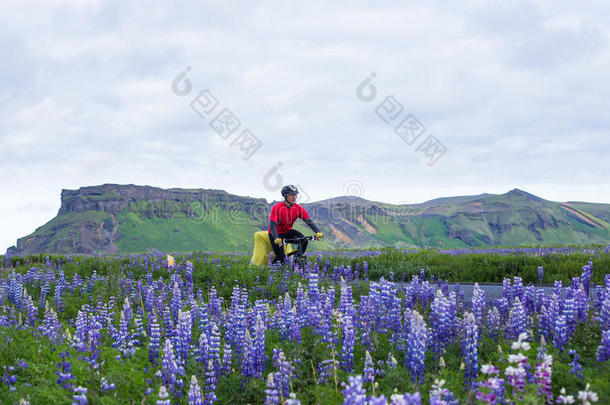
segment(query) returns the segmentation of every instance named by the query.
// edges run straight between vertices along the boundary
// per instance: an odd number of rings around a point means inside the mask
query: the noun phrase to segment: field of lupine
[[[0,284],[0,403],[187,404],[344,404],[610,403],[610,277],[608,248],[585,249],[515,249],[480,251],[353,251],[310,254],[305,268],[291,262],[281,265],[258,267],[248,266],[249,255],[200,252],[175,256],[175,266],[168,266],[167,256],[161,252],[115,257],[3,257]],[[458,282],[487,282],[503,280],[503,298],[491,299],[476,285],[472,300],[464,301]],[[539,285],[553,285],[553,293],[546,295]]]

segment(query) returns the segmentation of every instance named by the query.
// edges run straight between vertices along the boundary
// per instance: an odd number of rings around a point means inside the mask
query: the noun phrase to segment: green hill
[[[455,248],[530,245],[609,243],[610,239],[610,205],[581,202],[552,202],[515,188],[504,195],[484,194],[476,196],[445,197],[411,205],[396,205],[344,196],[303,205],[325,234],[325,239],[315,243],[315,249],[360,248],[391,246],[399,248],[424,247]],[[23,255],[35,253],[123,253],[159,249],[165,251],[249,251],[252,247],[252,233],[267,228],[269,211],[274,204],[262,199],[233,195],[221,190],[191,189],[163,189],[147,186],[105,184],[100,186],[83,187],[77,190],[61,190],[61,207],[56,217],[27,236],[20,238],[12,249],[15,254]],[[297,221],[295,228],[305,233],[312,233],[304,223]]]

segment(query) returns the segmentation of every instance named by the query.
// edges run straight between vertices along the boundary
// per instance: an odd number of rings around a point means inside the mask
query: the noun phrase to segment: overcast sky
[[[3,0],[0,18],[0,251],[53,218],[59,209],[61,189],[108,183],[222,189],[234,194],[279,199],[278,183],[299,184],[310,202],[346,194],[393,203],[415,203],[443,196],[506,192],[516,187],[554,201],[578,200],[609,203],[610,53],[609,43],[610,3],[599,1],[447,1],[443,2],[369,1],[246,2],[242,1],[193,2],[65,0],[57,1]],[[227,120],[227,110],[240,124],[238,128]]]

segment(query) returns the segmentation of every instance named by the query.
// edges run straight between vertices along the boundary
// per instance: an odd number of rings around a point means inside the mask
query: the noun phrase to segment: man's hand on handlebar
[[[275,245],[276,244],[280,247],[284,246],[283,245],[283,242],[281,238],[276,238],[274,241]]]
[[[324,235],[320,232],[319,232],[315,234],[315,238],[316,240],[320,240],[323,236]]]

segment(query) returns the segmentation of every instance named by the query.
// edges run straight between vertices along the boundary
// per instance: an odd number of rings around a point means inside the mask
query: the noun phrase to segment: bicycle
[[[283,238],[282,241],[283,244],[289,243],[297,245],[297,249],[285,255],[288,256],[294,256],[294,261],[299,263],[303,267],[308,260],[304,254],[302,241],[311,241],[315,240],[315,236],[307,236],[299,238]]]

